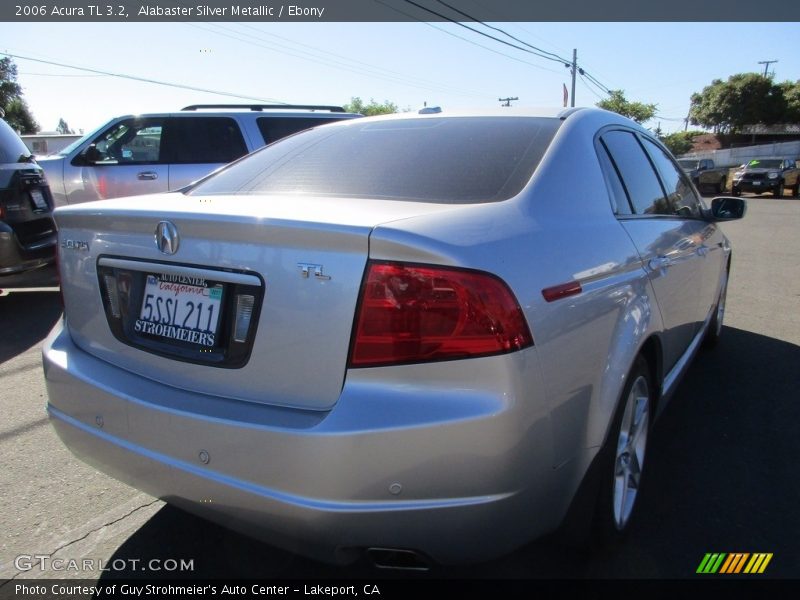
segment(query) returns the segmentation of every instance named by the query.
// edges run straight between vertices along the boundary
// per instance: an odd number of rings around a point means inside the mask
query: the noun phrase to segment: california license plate
[[[136,332],[206,347],[213,347],[217,339],[220,311],[224,289],[222,284],[207,281],[203,278],[168,274],[148,274],[139,317],[133,325]]]
[[[29,192],[33,206],[35,210],[48,210],[48,205],[41,191],[37,189],[30,189]]]

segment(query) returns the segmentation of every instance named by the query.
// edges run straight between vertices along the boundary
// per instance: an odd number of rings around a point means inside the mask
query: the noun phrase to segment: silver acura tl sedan
[[[732,250],[716,222],[743,217],[743,199],[719,197],[707,207],[668,152],[648,131],[618,115],[595,109],[529,111],[507,108],[495,112],[452,114],[434,110],[334,123],[292,136],[250,155],[180,192],[66,207],[56,211],[65,317],[45,343],[44,359],[51,423],[70,450],[94,467],[179,507],[289,550],[329,561],[346,562],[366,553],[380,566],[470,562],[501,555],[542,534],[575,525],[608,542],[629,530],[646,464],[649,431],[702,341],[712,346],[721,332]]]

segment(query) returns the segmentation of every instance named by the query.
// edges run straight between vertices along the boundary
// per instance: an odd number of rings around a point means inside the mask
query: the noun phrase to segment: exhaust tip
[[[376,568],[383,569],[401,570],[410,571],[429,571],[431,566],[428,559],[416,552],[410,550],[386,548],[367,548],[366,553],[367,557]]]

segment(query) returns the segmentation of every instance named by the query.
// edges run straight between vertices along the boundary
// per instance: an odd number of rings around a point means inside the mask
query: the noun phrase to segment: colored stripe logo
[[[772,558],[774,553],[706,553],[696,571],[699,574],[763,574]]]

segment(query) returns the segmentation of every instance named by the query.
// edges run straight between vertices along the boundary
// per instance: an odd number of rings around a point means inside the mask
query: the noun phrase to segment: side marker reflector
[[[547,302],[552,302],[560,299],[579,294],[583,291],[580,282],[576,281],[566,283],[546,288],[542,290],[542,295]]]

